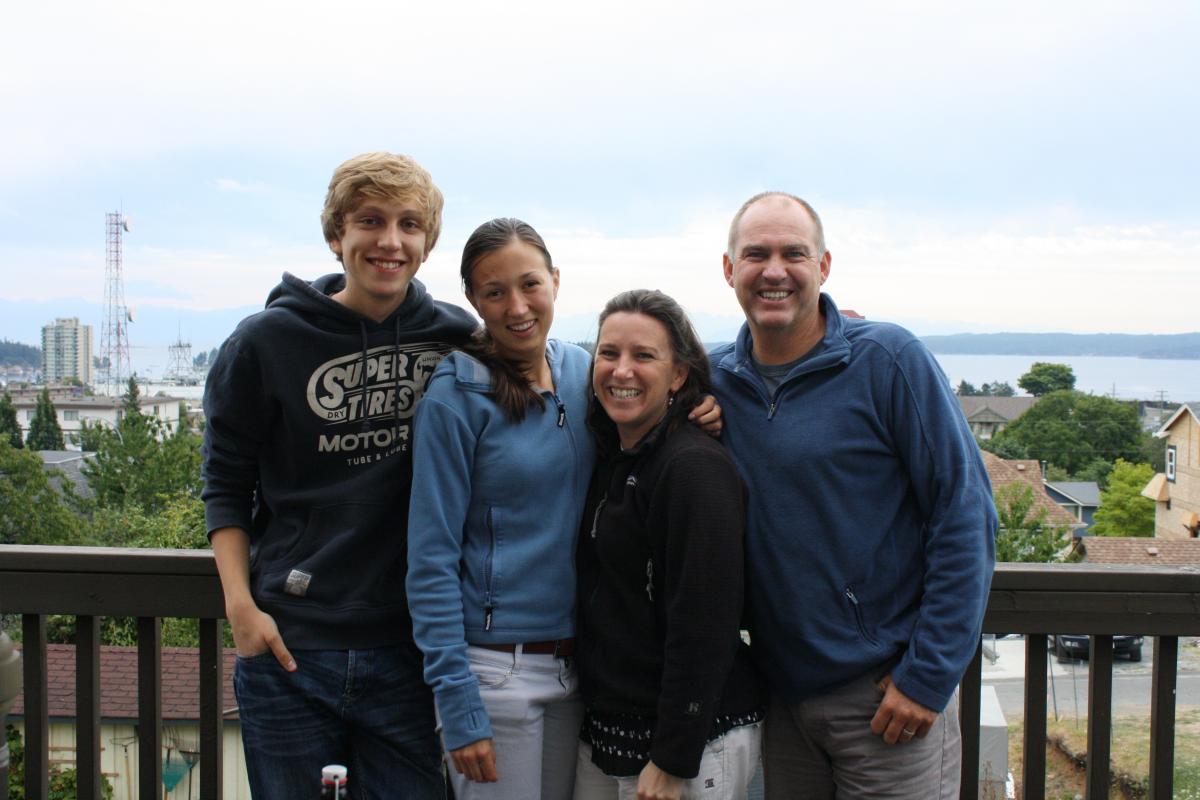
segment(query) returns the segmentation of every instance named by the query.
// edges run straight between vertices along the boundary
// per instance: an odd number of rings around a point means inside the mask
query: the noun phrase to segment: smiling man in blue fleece
[[[956,688],[977,647],[994,561],[995,514],[989,479],[948,382],[933,357],[916,337],[896,325],[844,318],[821,286],[830,274],[831,259],[817,212],[796,196],[770,191],[747,200],[731,224],[723,271],[747,317],[736,341],[711,353],[715,391],[724,411],[724,440],[750,488],[747,531],[747,594],[753,650],[771,689],[764,744],[766,796],[771,800],[795,797],[800,786],[808,798],[956,798],[959,792],[961,751]]]

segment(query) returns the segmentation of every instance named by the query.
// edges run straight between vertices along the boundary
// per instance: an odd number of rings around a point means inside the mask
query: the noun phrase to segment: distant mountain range
[[[1200,359],[1200,332],[1170,335],[1031,333],[962,334],[923,336],[922,340],[935,353],[946,354],[1065,356],[1087,356],[1134,357],[1152,359]]]

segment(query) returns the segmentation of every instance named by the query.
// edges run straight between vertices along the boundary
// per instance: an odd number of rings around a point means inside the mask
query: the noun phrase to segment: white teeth
[[[508,326],[511,331],[518,332],[523,332],[530,329],[534,326],[535,322],[533,319],[532,320],[514,325]]]
[[[760,297],[769,300],[784,300],[790,293],[786,291],[763,291],[759,293]]]
[[[635,389],[623,389],[614,387],[609,390],[612,395],[619,399],[633,399],[640,395],[642,391]]]
[[[389,270],[395,270],[401,268],[401,262],[397,261],[386,261],[377,259],[370,262],[378,268]]]

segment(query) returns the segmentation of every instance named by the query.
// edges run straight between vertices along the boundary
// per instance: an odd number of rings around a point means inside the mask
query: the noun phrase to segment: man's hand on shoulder
[[[870,724],[871,731],[876,735],[881,735],[886,744],[906,743],[914,738],[924,738],[936,720],[938,713],[910,699],[894,684],[889,673],[878,684],[880,691],[884,694],[879,707]]]

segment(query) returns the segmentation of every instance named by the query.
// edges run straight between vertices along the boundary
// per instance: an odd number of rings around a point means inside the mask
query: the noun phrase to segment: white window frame
[[[1172,445],[1167,447],[1166,452],[1165,472],[1168,483],[1176,483],[1177,463],[1177,450],[1176,446]]]

